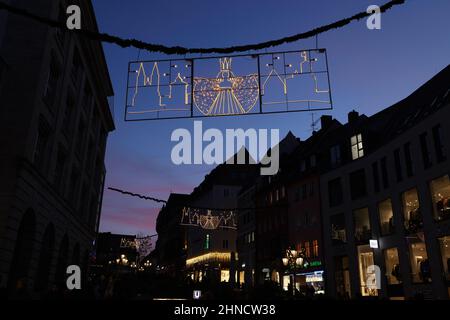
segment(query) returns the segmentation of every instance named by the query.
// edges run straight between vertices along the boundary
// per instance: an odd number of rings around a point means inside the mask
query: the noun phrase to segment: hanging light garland
[[[168,46],[149,43],[134,39],[126,39],[104,33],[81,29],[68,30],[65,23],[55,20],[37,15],[25,10],[0,2],[0,10],[5,10],[17,15],[19,15],[43,24],[77,34],[88,38],[92,40],[115,44],[123,48],[131,47],[152,52],[160,52],[169,55],[204,54],[210,54],[215,53],[224,54],[264,49],[313,37],[325,32],[343,27],[354,21],[362,20],[372,14],[364,11],[347,18],[325,25],[321,26],[305,32],[294,35],[259,43],[219,48],[188,48],[180,46]],[[383,13],[395,6],[404,4],[407,0],[392,0],[381,6],[380,7],[380,13]]]

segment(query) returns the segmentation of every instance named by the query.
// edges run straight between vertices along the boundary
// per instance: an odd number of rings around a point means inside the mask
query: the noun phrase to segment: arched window
[[[64,235],[63,239],[61,241],[58,253],[57,267],[56,268],[55,281],[58,285],[63,286],[64,286],[64,282],[67,265],[68,255],[69,240],[67,235]]]
[[[24,215],[18,230],[13,257],[10,268],[8,283],[8,289],[12,291],[19,289],[26,289],[27,287],[26,281],[29,276],[29,270],[34,246],[36,223],[36,219],[33,210],[29,209]]]
[[[38,267],[36,276],[35,289],[37,291],[44,291],[48,289],[48,285],[51,263],[53,257],[54,243],[54,233],[55,235],[54,227],[51,222],[47,227],[45,231],[43,236],[39,258]]]

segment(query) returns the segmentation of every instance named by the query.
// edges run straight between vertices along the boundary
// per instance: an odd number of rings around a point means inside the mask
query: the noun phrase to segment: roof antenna
[[[320,118],[316,120],[315,119],[314,114],[315,116],[315,113],[311,113],[311,129],[313,133],[316,132],[316,127],[320,119]]]

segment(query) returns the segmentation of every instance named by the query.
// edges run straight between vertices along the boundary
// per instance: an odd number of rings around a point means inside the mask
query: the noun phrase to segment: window
[[[404,149],[404,153],[406,168],[406,173],[408,177],[412,177],[414,173],[413,169],[413,165],[410,147],[410,143],[406,143],[403,148]]]
[[[379,203],[378,206],[379,216],[380,220],[380,224],[381,234],[384,236],[395,232],[394,219],[391,199],[387,199],[384,201]]]
[[[60,73],[60,69],[59,65],[56,60],[56,58],[52,55],[48,72],[44,88],[43,95],[44,101],[49,107],[53,107],[55,100],[55,99],[57,92],[57,87],[59,79]]]
[[[336,179],[331,180],[328,182],[328,186],[329,206],[332,207],[337,206],[342,204],[343,200],[343,192],[340,178],[336,178]]]
[[[427,133],[425,132],[420,135],[420,143],[422,155],[423,163],[425,169],[429,168],[432,164],[431,159],[431,155],[429,151],[427,140]]]
[[[346,243],[347,241],[345,223],[345,219],[344,214],[338,214],[330,217],[331,231],[331,236],[332,242],[334,245]]]
[[[305,243],[304,241],[305,255],[308,258],[312,257],[311,256],[311,252],[310,243],[311,242],[307,241]]]
[[[306,170],[306,161],[304,160],[302,160],[300,166],[300,171],[303,172]]]
[[[85,122],[84,120],[80,118],[78,126],[77,141],[76,149],[79,156],[83,157],[83,154],[85,142],[86,127]]]
[[[78,206],[77,205],[78,195],[78,190],[80,178],[80,174],[76,167],[73,167],[72,169],[70,182],[70,190],[69,194],[70,200],[74,207]]]
[[[79,53],[77,49],[74,53],[72,64],[71,74],[72,80],[77,85],[80,79],[81,71],[81,58]]]
[[[394,149],[394,159],[396,172],[396,176],[397,182],[403,181],[402,170],[400,155],[400,149],[396,149],[395,151]]]
[[[372,170],[374,185],[374,190],[375,192],[379,192],[380,190],[380,183],[379,176],[378,163],[376,162],[375,161],[372,165]]]
[[[46,121],[42,117],[39,122],[38,132],[36,139],[33,160],[35,165],[41,172],[45,173],[47,169],[48,158],[50,143],[50,128]]]
[[[227,239],[223,240],[223,247],[224,249],[228,249],[229,245],[229,243]]]
[[[75,109],[75,99],[73,93],[69,92],[67,95],[66,102],[66,106],[64,111],[63,124],[63,130],[67,137],[71,136],[69,134],[71,130],[73,113]]]
[[[416,283],[431,282],[431,275],[430,264],[428,259],[426,247],[425,242],[421,240],[417,236],[409,246],[410,256],[411,269],[412,273],[412,281]]]
[[[437,125],[432,128],[433,139],[436,156],[437,161],[440,162],[445,161],[446,159],[445,151],[444,146],[442,142],[443,141],[442,136],[442,130],[440,125]]]
[[[360,170],[350,173],[350,186],[351,196],[352,200],[358,199],[363,197],[367,195],[366,182],[366,178],[364,169],[360,169]]]
[[[304,201],[307,197],[307,186],[305,183],[302,187],[302,198]]]
[[[363,208],[361,209],[355,210],[353,213],[355,229],[355,241],[360,242],[368,242],[372,236],[371,231],[371,227],[369,217],[369,212],[368,208]]]
[[[208,234],[206,234],[205,239],[204,249],[206,250],[210,249],[210,235]]]
[[[399,284],[402,282],[398,252],[398,248],[390,248],[385,250],[384,251],[385,262],[386,270],[386,276],[388,285],[392,285]]]
[[[316,159],[316,155],[311,155],[310,158],[310,164],[311,168],[312,168],[316,167],[317,163]]]
[[[381,160],[380,164],[381,166],[381,172],[383,188],[385,189],[389,187],[389,180],[387,166],[387,161],[386,157],[383,157]]]
[[[313,257],[319,257],[319,247],[318,240],[313,240]]]
[[[311,182],[309,185],[309,195],[310,197],[314,196],[314,182]]]
[[[430,190],[432,198],[434,217],[437,221],[445,220],[450,218],[450,180],[448,174],[434,180],[430,182]]]
[[[64,194],[64,182],[66,166],[67,158],[67,154],[63,147],[59,146],[57,157],[57,160],[55,170],[55,177],[54,182],[57,190]]]
[[[418,196],[417,189],[414,188],[403,193],[402,197],[403,205],[404,218],[406,231],[412,233],[419,231],[423,226],[422,217],[420,209],[420,205]]]
[[[445,276],[446,280],[450,282],[450,236],[444,236],[446,237],[438,238],[439,242],[441,254],[443,269]]]
[[[355,160],[360,158],[364,156],[364,152],[362,136],[361,134],[357,134],[357,135],[351,137],[351,146],[352,156],[352,160]]]
[[[333,167],[339,165],[341,162],[341,154],[340,145],[335,145],[330,148],[330,158],[331,164]]]
[[[336,292],[338,297],[344,299],[350,299],[351,295],[351,285],[349,267],[349,260],[348,256],[340,256],[338,257],[334,257],[335,272],[335,276]]]
[[[358,255],[358,260],[360,280],[361,296],[378,296],[378,290],[375,288],[381,284],[376,284],[375,268],[371,267],[375,265],[374,260],[374,255],[372,250],[369,245],[363,245],[357,247]]]

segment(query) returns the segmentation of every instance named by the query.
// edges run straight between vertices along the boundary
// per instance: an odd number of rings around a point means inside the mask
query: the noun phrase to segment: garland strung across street
[[[267,208],[275,208],[277,205],[270,206],[233,208],[216,208],[208,207],[188,206],[184,206],[181,208],[182,212],[180,225],[189,226],[197,226],[207,230],[222,229],[237,229],[237,218],[236,214],[239,210],[243,211],[252,210],[259,210]],[[108,189],[122,194],[140,198],[141,199],[167,204],[167,201],[126,191],[116,188],[108,187]]]
[[[123,48],[131,47],[152,52],[160,52],[169,55],[204,54],[211,54],[215,53],[222,54],[228,54],[238,52],[244,52],[254,50],[260,50],[313,37],[325,32],[343,27],[354,21],[362,20],[372,14],[365,11],[326,25],[321,26],[305,32],[294,35],[259,43],[219,48],[188,48],[180,46],[168,46],[149,43],[134,39],[126,39],[104,33],[96,32],[81,28],[69,31],[90,39],[115,44]],[[19,15],[46,25],[64,30],[69,32],[65,23],[63,22],[40,16],[23,9],[12,6],[0,1],[0,10],[6,10],[14,14]],[[395,6],[404,4],[407,0],[392,0],[381,6],[379,12],[383,13]]]

